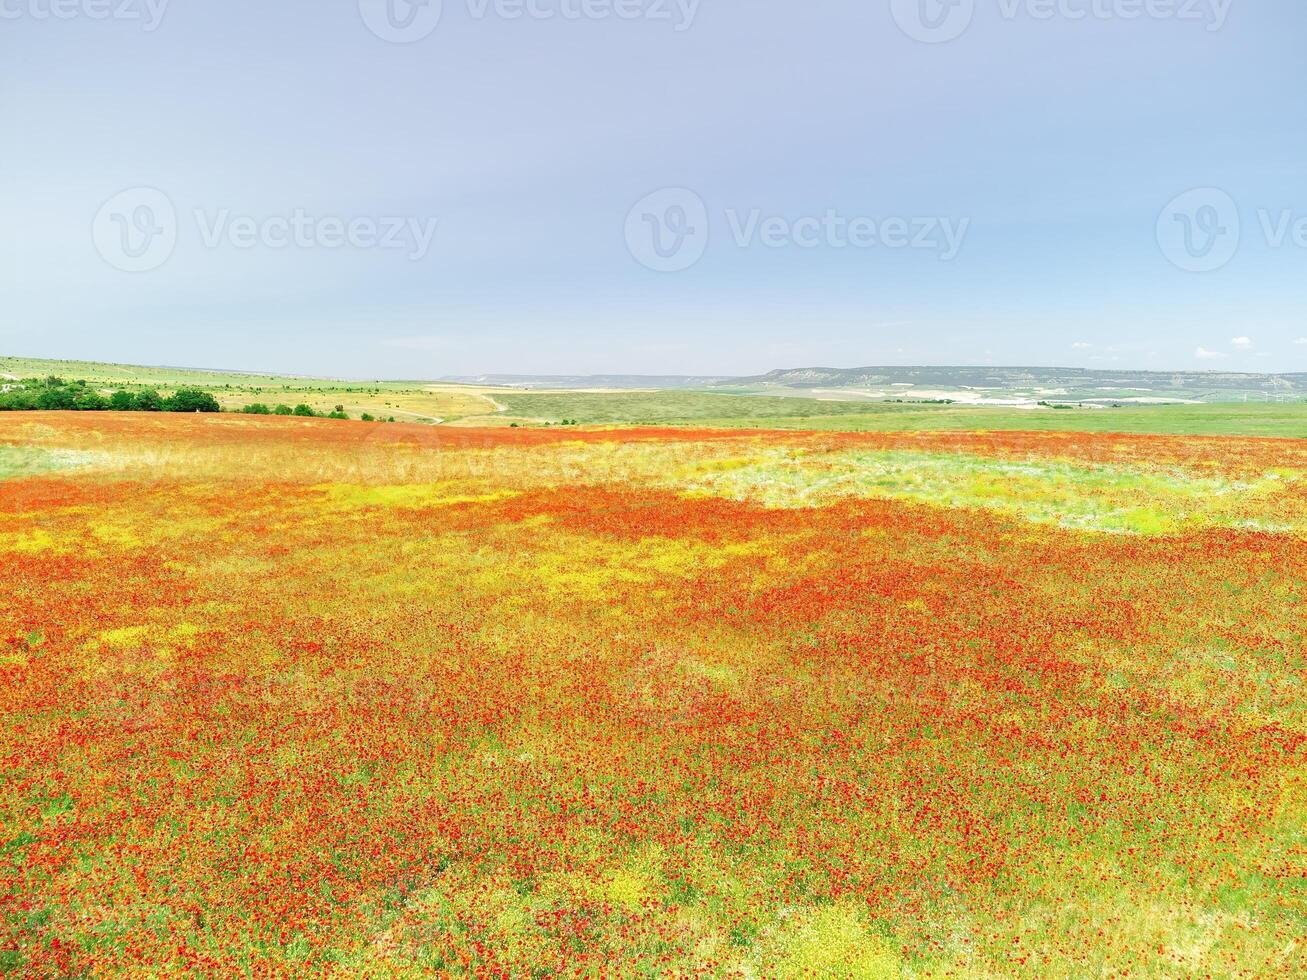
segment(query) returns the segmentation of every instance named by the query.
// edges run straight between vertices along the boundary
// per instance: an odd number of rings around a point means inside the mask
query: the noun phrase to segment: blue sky
[[[409,7],[404,0],[0,0],[0,351],[11,354],[384,377],[511,372],[745,373],[812,364],[1021,364],[1307,372],[1307,5],[1295,0],[463,0]]]

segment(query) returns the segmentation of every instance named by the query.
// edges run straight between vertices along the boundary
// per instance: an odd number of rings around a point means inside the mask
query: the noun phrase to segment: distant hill
[[[755,376],[594,374],[556,375],[488,374],[440,378],[438,382],[419,380],[349,380],[209,369],[148,367],[81,361],[41,360],[0,355],[0,382],[53,374],[107,386],[132,385],[172,389],[185,384],[213,390],[225,407],[239,403],[248,395],[284,401],[292,395],[312,396],[332,408],[341,394],[352,394],[359,411],[446,419],[478,414],[492,400],[472,393],[437,389],[440,383],[541,392],[574,390],[641,390],[694,391],[727,395],[752,394],[809,398],[825,401],[953,402],[958,404],[1034,406],[1041,402],[1095,405],[1189,402],[1298,402],[1307,399],[1307,373],[1264,374],[1217,371],[1149,371],[1053,367],[931,366],[808,367],[781,369]]]
[[[836,395],[846,394],[878,399],[913,399],[947,397],[978,403],[1003,401],[1134,402],[1178,401],[1185,402],[1260,400],[1269,401],[1297,401],[1307,396],[1307,373],[1265,374],[1211,371],[1139,371],[1135,370],[1028,367],[954,367],[908,366],[844,368],[811,367],[778,370],[734,382],[759,389]]]
[[[899,384],[918,386],[967,387],[1002,389],[1026,389],[1034,386],[1155,390],[1166,388],[1225,390],[1259,390],[1289,392],[1307,392],[1307,374],[1263,374],[1209,371],[1146,371],[1032,367],[916,367],[798,368],[775,370],[761,376],[737,379],[737,383],[777,385],[800,388],[825,387],[876,387]]]
[[[1026,403],[1044,399],[1086,401],[1209,401],[1298,399],[1307,396],[1307,374],[1263,374],[1213,371],[1174,371],[1170,372],[1043,367],[906,366],[840,368],[820,367],[788,368],[748,377],[664,375],[547,375],[490,374],[441,378],[444,382],[539,390],[616,389],[690,389],[799,395],[817,393],[833,397],[897,399],[955,397],[960,401],[1013,400]]]

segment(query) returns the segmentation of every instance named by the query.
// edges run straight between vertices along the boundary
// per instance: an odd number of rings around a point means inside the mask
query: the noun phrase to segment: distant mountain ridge
[[[1055,401],[1112,402],[1116,401],[1299,400],[1307,396],[1307,372],[1256,373],[1213,370],[1158,371],[1057,367],[1003,366],[874,366],[838,368],[816,366],[779,369],[754,376],[602,374],[534,375],[507,373],[449,376],[434,379],[371,379],[271,373],[266,371],[166,367],[34,358],[0,355],[0,381],[53,374],[105,384],[192,385],[222,388],[257,385],[340,386],[372,384],[422,386],[441,382],[490,387],[550,390],[606,389],[619,390],[656,389],[745,394],[798,395],[845,400],[995,400],[1008,396],[1022,402]]]
[[[771,385],[795,388],[833,388],[882,387],[888,385],[1013,389],[1071,387],[1075,388],[1156,390],[1160,388],[1195,390],[1260,390],[1283,393],[1307,392],[1307,373],[1282,373],[1270,374],[1211,371],[1152,371],[1045,367],[906,366],[842,368],[812,367],[774,370],[763,375],[736,379],[737,384]]]
[[[441,378],[447,382],[490,386],[544,389],[685,389],[787,393],[849,391],[849,397],[869,396],[914,398],[963,391],[1010,393],[1031,401],[1047,396],[1111,401],[1118,396],[1138,400],[1227,400],[1245,397],[1286,398],[1307,395],[1307,373],[1260,373],[1217,371],[1157,371],[1052,367],[956,366],[869,366],[849,368],[813,367],[779,369],[753,376],[632,375],[628,374],[572,375],[487,374]]]

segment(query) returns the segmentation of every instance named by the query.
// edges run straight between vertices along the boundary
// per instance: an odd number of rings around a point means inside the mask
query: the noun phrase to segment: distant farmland
[[[15,378],[54,375],[85,379],[108,391],[115,387],[174,389],[185,384],[210,391],[226,411],[237,411],[252,402],[306,404],[323,415],[340,406],[346,414],[426,424],[535,427],[547,424],[707,426],[854,431],[939,430],[1038,430],[1307,437],[1307,394],[1301,393],[1302,375],[1261,376],[1214,373],[1071,372],[1049,369],[861,369],[814,377],[811,372],[777,372],[755,379],[595,377],[543,378],[496,376],[456,381],[364,381],[142,367],[84,362],[0,358],[0,372]],[[1109,382],[1159,386],[1130,390]],[[970,382],[985,382],[985,390],[969,387]]]

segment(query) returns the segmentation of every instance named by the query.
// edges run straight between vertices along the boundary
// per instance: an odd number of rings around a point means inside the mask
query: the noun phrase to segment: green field
[[[0,480],[33,475],[39,473],[75,467],[91,461],[93,457],[90,453],[67,450],[48,450],[32,447],[0,445]]]
[[[362,382],[303,378],[269,374],[244,373],[185,368],[138,366],[76,360],[41,359],[0,356],[0,372],[18,378],[56,375],[71,379],[78,378],[103,384],[150,385],[163,388],[187,385],[255,388],[259,387],[302,386],[324,387],[346,390],[362,386]]]
[[[1307,437],[1307,403],[1272,405],[1263,404],[1159,405],[1096,409],[1015,409],[946,405],[852,402],[678,391],[600,394],[565,392],[496,394],[496,399],[507,407],[509,415],[558,421],[571,418],[583,424],[610,425],[640,424],[857,431],[935,430],[1029,430]]]
[[[162,367],[132,366],[97,362],[0,357],[0,374],[12,379],[57,376],[68,380],[83,379],[105,390],[153,388],[167,393],[183,386],[200,388],[213,394],[224,410],[237,410],[250,403],[297,405],[304,402],[323,415],[341,404],[353,418],[365,413],[404,422],[434,423],[497,412],[495,404],[473,387],[412,381],[352,380]]]
[[[184,385],[209,390],[228,412],[253,402],[294,405],[303,402],[324,413],[341,404],[354,419],[366,412],[378,418],[432,424],[537,426],[567,421],[594,426],[645,425],[865,431],[938,430],[1030,430],[1212,435],[1307,437],[1307,402],[1247,404],[1232,402],[1184,405],[1134,405],[1112,408],[1026,409],[868,400],[850,395],[848,401],[828,393],[819,398],[791,389],[778,389],[775,394],[685,389],[605,391],[536,390],[424,381],[363,381],[52,360],[0,357],[0,374],[15,378],[55,376],[88,381],[105,389],[154,387],[166,392]]]

